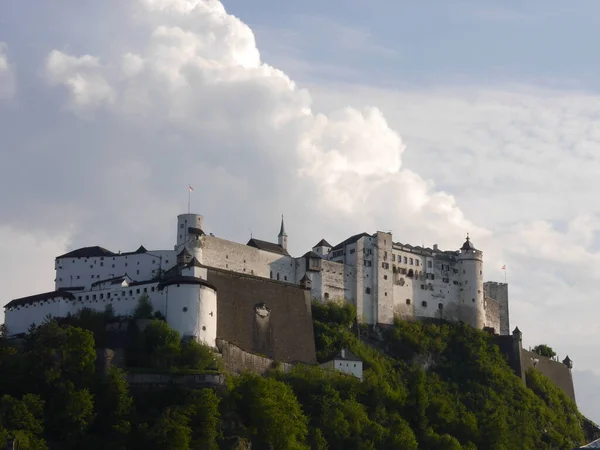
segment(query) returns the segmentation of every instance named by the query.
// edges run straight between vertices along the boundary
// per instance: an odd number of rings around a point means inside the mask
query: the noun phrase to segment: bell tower
[[[287,239],[288,237],[285,231],[284,220],[284,219],[282,214],[280,230],[278,237],[278,244],[285,250],[287,250]]]

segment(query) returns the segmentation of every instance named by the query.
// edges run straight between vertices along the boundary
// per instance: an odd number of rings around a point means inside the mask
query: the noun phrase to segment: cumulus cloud
[[[8,47],[6,43],[0,41],[0,100],[10,98],[16,93],[16,79],[14,66],[9,61],[7,53]]]

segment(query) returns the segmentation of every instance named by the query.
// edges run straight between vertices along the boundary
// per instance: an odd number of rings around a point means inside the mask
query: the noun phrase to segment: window
[[[366,294],[370,294],[371,293],[371,289],[372,288],[369,287],[365,288],[365,292]]]
[[[116,267],[115,266],[115,264],[112,264],[112,268]]]
[[[184,228],[184,224],[182,222],[180,225],[180,229],[183,229]]]
[[[432,261],[428,261],[427,263],[427,267],[430,268],[432,268]]]
[[[412,265],[413,265],[414,261],[413,258],[410,258],[409,260],[409,264]]]
[[[404,263],[406,264],[408,261],[408,259],[405,255],[404,257]]]
[[[284,276],[284,281],[287,281],[287,276]]]
[[[449,283],[449,279],[448,278],[444,278],[441,280],[445,283]]]
[[[138,270],[136,270],[136,274],[139,275],[140,273],[140,271]]]
[[[422,307],[427,307],[427,302],[426,301],[422,301]]]
[[[76,279],[80,279],[80,277],[81,276],[77,275]]]
[[[273,273],[274,272],[270,271],[270,278],[273,279]]]
[[[384,257],[383,255],[384,260],[386,260],[388,255],[386,250],[385,252],[384,250]]]
[[[421,286],[422,291],[423,290],[427,288],[426,287],[423,283]]]
[[[95,293],[92,297],[92,300],[96,300],[96,296]]]
[[[110,299],[111,297],[111,293],[107,293],[107,299]]]
[[[103,299],[103,295],[101,292],[100,297],[100,299]]]
[[[85,298],[85,300],[89,300],[89,295],[86,295]]]
[[[325,293],[324,295],[324,299],[327,300],[329,299],[329,293]]]
[[[472,298],[472,302],[475,302],[475,298]]]
[[[419,266],[420,265],[420,261],[418,259],[416,260],[415,261],[416,266]]]
[[[276,279],[279,280],[280,280],[280,275],[278,272],[276,275]]]
[[[384,262],[383,264],[382,262],[382,268],[385,269],[389,269],[389,263]]]
[[[129,296],[133,296],[133,290],[129,290]]]
[[[387,296],[387,292],[385,292],[384,295]]]
[[[188,310],[188,308],[186,307],[184,307],[182,308],[183,312],[187,312]]]
[[[155,287],[152,287],[151,290],[153,293],[155,291]]]
[[[124,292],[123,290],[121,295],[124,297],[126,294],[125,290]]]
[[[355,249],[350,249],[349,253],[352,254],[356,253],[355,252]]]
[[[410,299],[406,299],[406,305],[411,305],[411,300]]]
[[[383,280],[386,280],[388,279],[388,276],[386,275],[385,274],[383,278],[385,279]]]
[[[443,304],[441,303],[438,304],[438,309],[441,310],[443,310]]]
[[[145,293],[147,293],[147,288],[144,288],[143,291]]]
[[[396,255],[392,254],[392,261],[395,262],[396,260]]]

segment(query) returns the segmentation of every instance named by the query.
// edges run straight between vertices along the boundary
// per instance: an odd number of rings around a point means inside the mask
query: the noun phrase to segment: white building
[[[40,324],[46,316],[61,317],[87,307],[101,311],[110,303],[117,314],[131,314],[141,294],[147,294],[156,310],[161,312],[170,324],[183,335],[190,335],[214,345],[216,334],[216,290],[207,282],[206,267],[212,267],[297,284],[310,283],[312,297],[324,301],[340,299],[356,304],[359,320],[371,325],[392,324],[395,317],[406,319],[435,318],[464,322],[478,328],[489,327],[502,334],[508,334],[508,293],[506,283],[483,283],[483,265],[482,252],[476,249],[468,238],[459,251],[444,251],[394,242],[391,233],[357,234],[333,247],[323,239],[301,257],[293,258],[287,251],[287,236],[282,218],[277,244],[252,238],[245,245],[204,233],[202,215],[184,214],[178,216],[174,250],[148,250],[142,246],[133,252],[116,253],[101,247],[84,247],[57,257],[55,261],[55,291],[13,300],[5,306],[5,322],[10,334],[24,333],[32,323]]]
[[[331,359],[319,365],[322,367],[327,369],[334,370],[352,375],[358,378],[362,381],[363,373],[363,361],[348,349],[343,349]]]

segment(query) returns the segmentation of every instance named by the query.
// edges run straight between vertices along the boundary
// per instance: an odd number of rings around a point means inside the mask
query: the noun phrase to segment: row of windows
[[[104,293],[100,293],[97,297],[96,293],[91,295],[91,300],[97,300],[98,297],[100,300],[104,299]],[[126,290],[121,291],[121,296],[124,297],[128,294],[129,296],[133,296],[134,289],[130,289],[129,291],[124,291]],[[143,292],[139,287],[135,290],[135,294],[148,293],[148,288],[143,288]],[[76,298],[80,301],[84,300],[90,300],[90,295],[85,295],[85,297],[81,295]],[[111,299],[111,292],[106,293],[106,299]],[[155,292],[155,287],[151,287],[150,290],[151,292]],[[118,297],[118,293],[115,293],[114,297]]]

